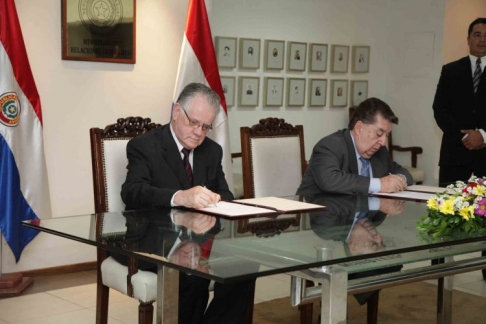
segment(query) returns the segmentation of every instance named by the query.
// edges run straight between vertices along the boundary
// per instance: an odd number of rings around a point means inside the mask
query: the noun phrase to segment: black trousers
[[[486,164],[476,163],[469,166],[440,166],[439,175],[439,187],[445,187],[451,184],[455,184],[455,182],[459,180],[462,181],[467,182],[471,176],[473,174],[478,177],[486,176]]]

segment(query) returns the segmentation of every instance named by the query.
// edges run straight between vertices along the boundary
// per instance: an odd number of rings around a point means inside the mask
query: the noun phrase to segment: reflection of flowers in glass
[[[469,179],[467,184],[461,181],[457,181],[455,185],[451,185],[446,188],[444,192],[438,193],[427,201],[427,207],[428,215],[422,217],[420,222],[418,222],[418,230],[435,236],[440,236],[458,232],[462,232],[470,234],[486,232],[486,189],[485,182],[486,178],[478,178],[474,176]]]

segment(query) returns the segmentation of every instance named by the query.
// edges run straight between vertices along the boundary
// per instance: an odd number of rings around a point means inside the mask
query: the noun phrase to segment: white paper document
[[[256,198],[235,200],[233,201],[252,205],[265,207],[275,209],[276,211],[287,212],[293,211],[315,209],[319,209],[324,208],[324,206],[292,200],[282,198],[272,197],[263,197],[261,198]]]
[[[434,193],[421,192],[411,191],[401,191],[403,192],[389,193],[373,193],[372,196],[395,198],[401,199],[414,200],[426,201],[433,196],[434,196]]]
[[[406,191],[424,192],[429,193],[433,193],[433,194],[437,193],[441,193],[448,190],[447,188],[441,187],[430,186],[418,185],[412,185],[407,187]]]
[[[204,208],[201,210],[206,212],[218,215],[231,216],[240,216],[262,214],[271,214],[276,212],[275,210],[264,208],[239,204],[228,202],[221,201],[217,203],[217,206],[212,205]]]

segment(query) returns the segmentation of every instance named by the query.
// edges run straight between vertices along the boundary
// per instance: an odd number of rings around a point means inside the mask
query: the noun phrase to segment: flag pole
[[[23,277],[22,273],[3,274],[2,263],[3,265],[3,252],[2,248],[3,242],[3,234],[0,230],[0,298],[13,297],[18,296],[29,286],[33,283],[33,279],[28,277]]]

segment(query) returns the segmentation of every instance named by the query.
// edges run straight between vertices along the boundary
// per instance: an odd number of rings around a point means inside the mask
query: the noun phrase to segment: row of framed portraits
[[[286,48],[284,40],[265,40],[264,59],[264,70],[283,70],[285,61],[287,71],[306,71],[306,65],[309,72],[327,72],[328,58],[328,44],[294,42],[288,41]],[[238,56],[238,67],[242,69],[255,70],[260,68],[261,39],[240,38],[238,43],[238,39],[233,37],[217,37],[216,39],[216,54],[219,68],[226,69],[231,69],[236,67],[237,58]],[[346,45],[331,45],[330,71],[334,73],[347,73],[349,64],[350,46]],[[369,73],[370,51],[370,46],[352,46],[351,50],[352,54],[351,65],[351,69],[352,73]]]
[[[327,97],[328,79],[320,79],[288,78],[270,77],[265,77],[263,89],[263,107],[277,107],[284,106],[284,89],[286,94],[285,99],[285,106],[293,106],[300,107],[305,106],[305,101],[307,96],[307,105],[312,107],[325,106],[327,101]],[[260,77],[242,76],[238,76],[238,107],[255,107],[259,105]],[[348,80],[330,80],[330,107],[348,107]],[[362,80],[351,80],[350,102],[352,106],[356,106],[368,97],[368,81]],[[221,79],[227,107],[234,107],[236,99],[235,97],[237,88],[236,77],[230,76],[223,76]],[[308,89],[306,92],[306,83]]]

